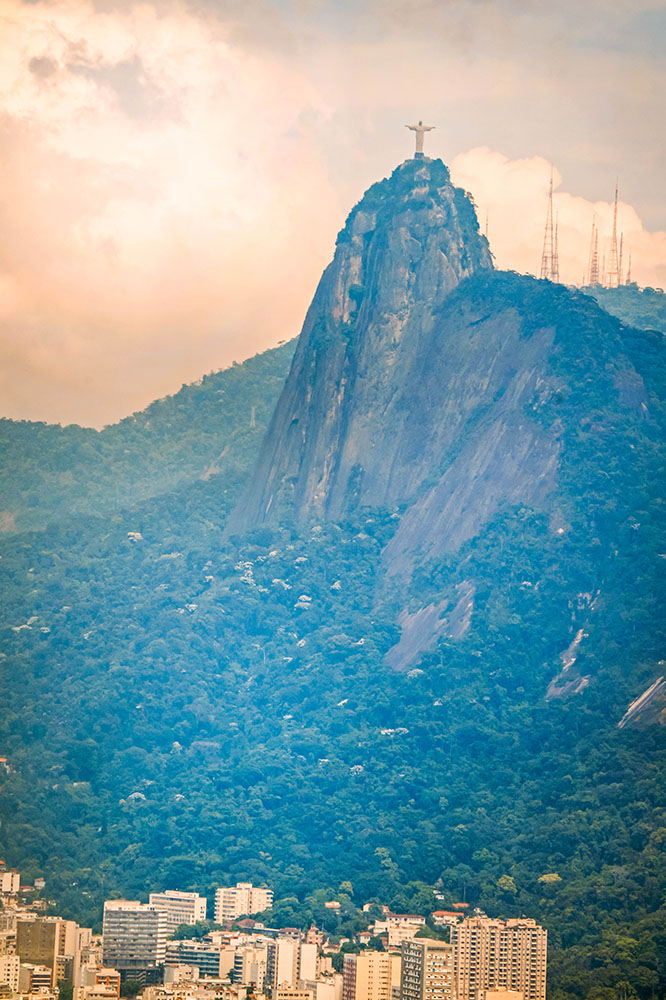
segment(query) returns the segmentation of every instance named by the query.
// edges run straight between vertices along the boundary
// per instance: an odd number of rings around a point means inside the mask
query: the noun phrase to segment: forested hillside
[[[528,913],[544,921],[551,933],[551,987],[579,997],[626,978],[643,996],[663,987],[662,940],[666,831],[663,727],[617,726],[629,702],[653,680],[663,648],[663,590],[651,552],[663,545],[657,507],[631,483],[631,469],[617,468],[617,509],[608,509],[596,535],[582,522],[561,537],[545,531],[542,517],[529,509],[505,510],[456,556],[423,568],[413,587],[441,594],[472,578],[476,583],[475,613],[463,639],[446,638],[406,674],[389,671],[382,661],[399,636],[393,608],[374,601],[384,548],[398,525],[394,510],[363,511],[353,522],[312,526],[306,534],[268,527],[232,544],[223,538],[224,508],[215,481],[99,519],[93,516],[29,535],[6,537],[2,548],[4,711],[0,744],[12,767],[0,795],[2,857],[31,874],[45,872],[50,894],[71,914],[94,923],[109,890],[141,895],[160,886],[207,888],[229,878],[267,879],[281,895],[298,896],[351,879],[357,899],[402,900],[406,883],[421,878],[494,913]],[[574,672],[596,679],[576,699],[544,698],[580,629],[585,635]],[[659,368],[648,339],[633,344],[656,374]]]
[[[26,421],[0,420],[0,530],[29,530],[77,514],[105,513],[131,506],[149,497],[162,495],[212,475],[220,476],[225,489],[236,490],[252,466],[287,373],[295,345],[295,340],[223,371],[204,376],[198,384],[184,386],[177,394],[154,402],[148,408],[100,431],[71,425],[64,427]]]

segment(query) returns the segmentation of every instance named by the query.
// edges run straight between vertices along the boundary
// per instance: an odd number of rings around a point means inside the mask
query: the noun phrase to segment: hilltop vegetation
[[[599,285],[582,288],[581,291],[595,298],[604,309],[628,325],[641,329],[654,329],[666,334],[666,293],[661,289],[641,288],[633,282],[632,284],[612,289],[606,289]]]

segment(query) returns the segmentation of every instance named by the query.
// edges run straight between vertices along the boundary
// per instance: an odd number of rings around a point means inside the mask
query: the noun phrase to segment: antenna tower
[[[626,284],[629,285],[631,284],[631,251],[629,254],[628,266],[626,280]]]
[[[611,288],[618,287],[621,282],[620,266],[618,252],[617,229],[618,187],[617,181],[616,183],[613,222],[613,226],[607,271],[607,278],[606,287]]]
[[[540,278],[555,282],[559,282],[558,235],[557,226],[553,222],[553,175],[551,168],[551,173],[545,231],[541,265]]]
[[[596,220],[596,213],[593,217],[588,272],[588,285],[594,285],[599,284],[600,280],[599,255],[599,232]]]

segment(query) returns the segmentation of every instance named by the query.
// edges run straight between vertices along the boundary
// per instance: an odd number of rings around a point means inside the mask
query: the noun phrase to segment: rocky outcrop
[[[432,400],[432,338],[441,304],[462,279],[493,266],[486,239],[479,232],[475,212],[467,194],[451,185],[448,172],[441,160],[407,160],[386,180],[373,186],[351,213],[338,239],[334,259],[323,275],[307,315],[287,383],[271,423],[250,488],[231,521],[232,531],[272,521],[289,508],[297,518],[340,518],[359,505],[382,506],[408,499],[420,488],[456,429]]]

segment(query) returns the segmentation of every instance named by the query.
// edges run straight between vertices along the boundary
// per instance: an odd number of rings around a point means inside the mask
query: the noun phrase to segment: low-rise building
[[[433,923],[437,926],[453,926],[463,919],[463,914],[459,911],[449,911],[439,910],[433,912],[432,917]]]
[[[417,914],[401,914],[385,913],[381,919],[374,922],[373,931],[374,936],[387,936],[389,947],[399,947],[403,941],[413,938],[418,931],[426,925],[425,917]]]
[[[21,962],[19,973],[19,991],[22,993],[33,993],[50,990],[52,986],[52,969],[47,966],[30,963],[25,963]]]
[[[302,984],[310,990],[314,1000],[342,1000],[343,978],[341,974],[336,973],[332,974],[328,974],[313,981],[306,981]]]
[[[80,968],[74,988],[74,1000],[102,1000],[102,998],[118,998],[120,994],[121,976],[118,970],[111,968],[92,965],[85,965]]]
[[[313,993],[305,986],[290,986],[284,985],[274,989],[271,994],[272,1000],[314,1000]]]

